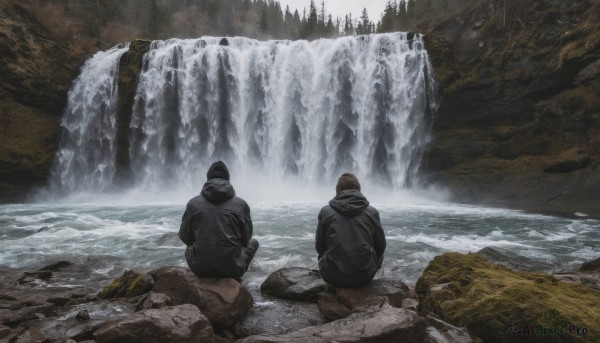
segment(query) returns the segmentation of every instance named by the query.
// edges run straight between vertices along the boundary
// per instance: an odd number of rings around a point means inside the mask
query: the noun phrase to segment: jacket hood
[[[204,198],[214,203],[220,203],[228,200],[234,197],[236,193],[233,187],[228,180],[220,178],[215,178],[208,180],[204,185],[201,194]]]
[[[341,192],[329,202],[329,205],[337,211],[347,216],[355,216],[361,213],[365,209],[369,206],[369,203],[359,190],[346,190]]]
[[[228,169],[224,162],[220,161],[217,161],[212,164],[209,168],[207,172],[207,180],[209,180],[215,178],[219,178],[224,179],[228,181],[230,180],[230,177]]]

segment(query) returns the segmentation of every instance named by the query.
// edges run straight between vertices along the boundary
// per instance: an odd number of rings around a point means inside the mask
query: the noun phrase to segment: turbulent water
[[[79,261],[86,260],[101,261],[90,266],[98,278],[113,277],[126,269],[145,271],[166,265],[186,265],[183,256],[185,248],[178,238],[177,233],[184,207],[182,203],[170,205],[76,205],[72,204],[6,205],[0,207],[0,266],[34,269],[58,260]],[[576,220],[521,213],[514,211],[436,204],[375,204],[380,212],[388,243],[383,266],[377,277],[398,277],[413,285],[429,261],[435,256],[447,251],[475,252],[485,247],[492,247],[527,257],[534,261],[552,264],[549,271],[558,271],[576,268],[579,264],[600,255],[600,220]],[[270,272],[283,267],[300,266],[317,268],[314,240],[318,210],[325,204],[283,204],[251,203],[255,230],[254,235],[262,245],[243,281],[255,292]]]
[[[227,162],[235,178],[246,184],[299,184],[316,187],[333,182],[342,172],[351,171],[366,183],[377,184],[396,190],[406,188],[414,179],[421,148],[428,140],[427,128],[435,106],[433,99],[435,92],[426,50],[419,34],[392,33],[314,41],[259,41],[238,37],[226,39],[206,37],[200,39],[155,41],[145,56],[133,107],[128,136],[126,161],[117,162],[116,125],[117,82],[119,58],[129,47],[121,46],[96,54],[87,62],[69,95],[69,105],[63,120],[63,136],[53,174],[53,190],[65,193],[123,191],[123,183],[115,184],[119,175],[128,175],[129,188],[155,193],[166,190],[197,188],[203,182],[202,176],[212,161],[221,159]]]

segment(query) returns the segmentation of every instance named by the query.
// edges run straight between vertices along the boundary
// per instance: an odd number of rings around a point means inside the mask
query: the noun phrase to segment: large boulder
[[[261,284],[261,293],[284,299],[299,301],[307,301],[316,302],[318,298],[318,293],[325,290],[326,284],[321,277],[319,272],[311,269],[299,267],[292,267],[279,270],[273,273]]]
[[[106,323],[94,332],[94,338],[99,343],[136,343],[140,342],[151,343],[176,342],[180,343],[215,342],[215,336],[212,328],[208,320],[195,305],[188,304],[158,309],[149,309],[138,312],[122,319]]]
[[[153,292],[162,293],[169,297],[172,305],[187,304],[196,305],[208,318],[215,329],[229,328],[244,317],[253,304],[252,296],[239,282],[231,278],[199,278],[187,267],[162,267],[149,273],[154,281]]]
[[[531,327],[548,332],[558,327],[562,330],[556,335],[531,334],[527,337],[529,342],[599,341],[600,335],[593,329],[600,327],[600,293],[587,285],[561,282],[551,276],[543,274],[513,271],[501,265],[493,265],[477,254],[449,253],[436,257],[429,264],[417,282],[416,289],[420,299],[420,309],[423,314],[433,313],[452,325],[467,327],[470,333],[481,338],[485,341],[500,342],[513,342],[516,334],[522,334]]]
[[[317,343],[336,342],[340,343],[361,342],[403,342],[410,343],[423,342],[427,325],[425,320],[412,311],[397,308],[387,307],[385,308],[352,314],[348,317],[325,324],[306,328],[282,335],[260,335],[252,336],[236,341],[238,343],[270,343],[275,342],[298,343]]]

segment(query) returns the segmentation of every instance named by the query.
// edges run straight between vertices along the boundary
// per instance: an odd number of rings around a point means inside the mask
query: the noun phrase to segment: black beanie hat
[[[207,175],[207,180],[209,180],[215,178],[221,178],[229,181],[230,177],[228,169],[224,162],[220,161],[217,161],[212,164],[208,170]]]

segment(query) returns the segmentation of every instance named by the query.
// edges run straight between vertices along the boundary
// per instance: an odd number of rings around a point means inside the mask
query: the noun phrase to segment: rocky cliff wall
[[[450,190],[455,201],[509,207],[541,212],[568,214],[581,212],[600,217],[600,175],[598,171],[600,158],[600,4],[595,0],[563,1],[527,1],[528,8],[518,17],[508,10],[505,18],[501,1],[486,1],[476,8],[441,23],[422,25],[440,90],[440,102],[437,116],[433,124],[434,141],[427,147],[422,169],[426,184],[441,186]]]
[[[58,145],[61,114],[66,104],[67,93],[72,81],[76,77],[81,58],[68,57],[66,45],[53,39],[39,23],[29,10],[17,1],[1,1],[0,7],[0,202],[24,201],[31,190],[45,183]]]

